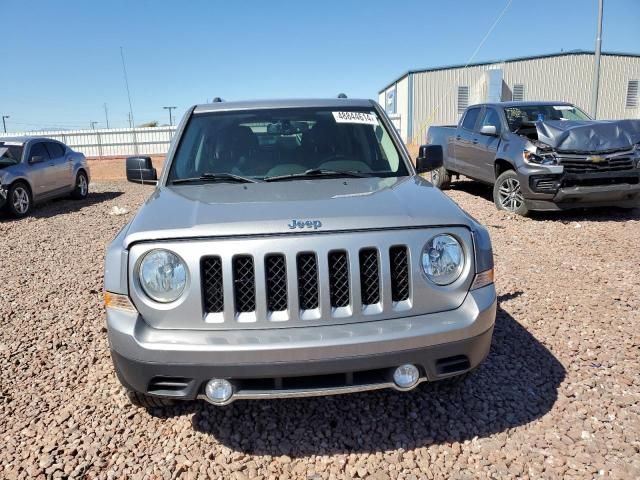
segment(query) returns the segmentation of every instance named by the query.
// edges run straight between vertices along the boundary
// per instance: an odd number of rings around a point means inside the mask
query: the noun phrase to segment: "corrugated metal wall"
[[[43,136],[58,140],[89,157],[124,156],[138,154],[166,154],[177,126],[165,126],[161,127],[112,129],[79,130],[23,132],[0,134],[0,138],[8,136]]]
[[[394,122],[400,133],[402,140],[407,138],[409,122],[409,77],[407,76],[392,85],[379,94],[378,102],[382,107],[386,109],[386,96],[387,92],[395,88],[396,100],[396,112],[392,113],[387,110],[387,112]]]
[[[625,108],[625,102],[629,80],[640,80],[640,58],[620,56],[607,56],[601,57],[601,86],[599,90],[598,117],[602,119],[609,118],[613,119],[626,118],[640,118],[640,105],[635,108]]]
[[[455,124],[459,119],[456,102],[458,85],[470,86],[470,104],[486,101],[487,90],[485,70],[502,68],[504,77],[504,100],[509,100],[514,84],[523,84],[525,88],[525,100],[555,100],[572,102],[590,114],[593,54],[577,54],[498,63],[474,67],[446,69],[413,74],[413,127],[408,142],[421,143],[425,141],[426,130],[429,125]],[[640,58],[627,56],[603,55],[601,61],[600,97],[598,105],[598,119],[640,118],[640,109],[624,108],[628,80],[640,79]]]
[[[415,143],[424,143],[426,135],[426,131],[429,125],[443,125],[457,123],[459,116],[457,112],[457,86],[469,86],[469,104],[481,102],[486,96],[486,84],[484,72],[492,68],[501,68],[501,64],[463,68],[447,69],[424,73],[413,74],[413,129],[411,137],[421,139]],[[411,139],[407,139],[408,143],[411,143]]]

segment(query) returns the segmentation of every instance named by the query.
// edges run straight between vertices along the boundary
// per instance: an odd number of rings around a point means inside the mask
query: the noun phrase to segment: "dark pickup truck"
[[[442,146],[444,159],[443,167],[432,172],[432,183],[440,188],[448,187],[453,178],[461,175],[493,185],[493,197],[497,208],[524,215],[533,210],[553,210],[597,206],[610,206],[633,208],[640,206],[640,120],[595,121],[574,105],[563,102],[503,102],[472,105],[465,111],[458,126],[428,128],[427,144]]]

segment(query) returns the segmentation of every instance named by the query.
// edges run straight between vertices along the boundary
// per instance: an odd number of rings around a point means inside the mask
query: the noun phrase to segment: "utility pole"
[[[109,126],[108,109],[107,104],[105,103],[103,104],[104,108],[106,124],[106,127],[107,129],[111,128]]]
[[[177,108],[174,106],[163,106],[163,109],[167,109],[169,111],[170,125],[171,126],[173,125],[172,120],[172,110]]]
[[[603,4],[604,0],[598,0],[598,20],[594,59],[594,73],[592,87],[591,112],[593,118],[597,119],[597,111],[599,90],[600,70],[600,58],[601,54],[602,32]]]
[[[5,119],[10,118],[10,116],[8,115],[2,115],[2,119],[3,125],[4,133],[7,133],[6,124]]]
[[[93,130],[95,130],[95,125],[100,122],[95,121],[91,121],[89,122],[90,124],[90,128]]]

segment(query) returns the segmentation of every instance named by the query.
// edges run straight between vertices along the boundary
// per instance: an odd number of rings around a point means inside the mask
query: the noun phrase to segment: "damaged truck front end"
[[[572,208],[596,206],[615,206],[625,208],[633,208],[640,205],[640,121],[633,120],[611,121],[536,121],[521,134],[529,140],[522,154],[523,164],[520,170],[528,179],[520,184],[530,209],[535,210],[558,210]]]

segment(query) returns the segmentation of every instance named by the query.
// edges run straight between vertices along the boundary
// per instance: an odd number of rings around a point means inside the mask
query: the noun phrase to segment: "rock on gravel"
[[[60,200],[38,207],[28,219],[14,220],[0,216],[2,286],[0,300],[0,478],[144,478],[319,479],[338,478],[403,479],[434,478],[640,478],[640,336],[638,327],[640,304],[640,211],[625,212],[609,209],[518,218],[495,210],[487,188],[465,180],[446,193],[489,228],[494,242],[500,306],[490,357],[466,383],[455,387],[426,386],[410,393],[378,392],[337,397],[279,401],[237,402],[223,409],[196,402],[150,412],[129,406],[115,377],[110,359],[101,303],[103,256],[105,247],[151,191],[149,187],[120,183],[97,183],[86,201]],[[123,215],[109,215],[116,207]]]

